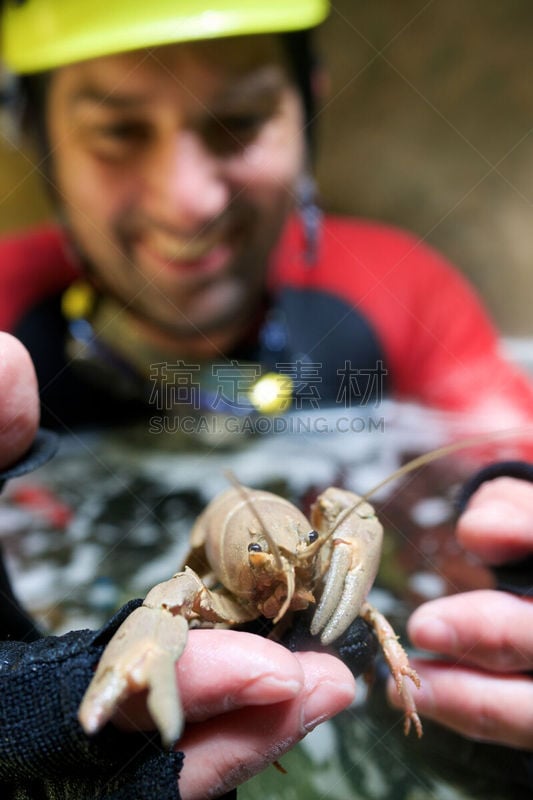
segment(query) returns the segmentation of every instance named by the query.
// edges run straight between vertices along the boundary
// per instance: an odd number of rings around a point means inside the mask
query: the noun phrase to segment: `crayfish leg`
[[[375,608],[370,603],[365,602],[361,609],[360,615],[373,627],[394,680],[404,711],[404,734],[408,735],[413,724],[419,739],[423,733],[422,725],[410,687],[406,680],[408,678],[418,689],[420,685],[420,678],[409,662],[407,654],[401,645],[395,632],[388,620]]]

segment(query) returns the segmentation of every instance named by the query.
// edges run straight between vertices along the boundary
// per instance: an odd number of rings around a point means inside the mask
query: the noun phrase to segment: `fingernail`
[[[440,617],[432,614],[423,614],[419,613],[410,620],[408,628],[409,635],[414,643],[426,649],[430,649],[446,653],[452,653],[456,651],[457,647],[457,637],[455,629],[447,622]]]
[[[330,718],[350,704],[354,696],[354,686],[346,684],[332,684],[327,682],[323,682],[316,687],[307,697],[303,706],[302,717],[302,725],[306,732],[310,732],[319,724]]]
[[[257,703],[258,695],[263,695],[270,703],[279,702],[290,699],[298,695],[302,688],[302,682],[294,678],[290,679],[281,675],[279,676],[271,674],[269,675],[261,675],[243,687],[239,693],[240,702],[249,700]]]

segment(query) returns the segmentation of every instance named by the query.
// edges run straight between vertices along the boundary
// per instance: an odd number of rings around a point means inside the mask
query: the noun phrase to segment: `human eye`
[[[149,127],[143,122],[138,120],[121,119],[97,121],[87,127],[86,138],[90,148],[97,156],[107,160],[114,161],[124,160],[137,154],[142,147],[148,142],[150,135]]]
[[[212,109],[211,117],[205,127],[204,136],[209,146],[218,153],[232,155],[255,143],[272,120],[277,116],[280,104],[278,93],[263,92],[250,97],[244,97],[240,100],[235,100]]]
[[[212,151],[222,155],[235,153],[243,149],[256,140],[260,134],[268,119],[267,115],[261,113],[248,112],[244,113],[225,113],[214,116],[204,128],[204,139]]]
[[[259,131],[269,118],[269,115],[259,112],[249,112],[247,113],[235,114],[220,118],[220,124],[228,133],[232,134],[239,140],[245,143],[256,136]]]

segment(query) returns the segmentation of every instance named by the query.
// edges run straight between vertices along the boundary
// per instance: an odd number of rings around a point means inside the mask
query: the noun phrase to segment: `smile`
[[[157,265],[159,269],[175,271],[188,271],[192,270],[204,274],[218,272],[225,268],[230,258],[233,248],[225,241],[218,238],[193,238],[185,240],[174,237],[162,232],[154,232],[140,241],[139,245],[143,255],[143,260],[147,259]]]
[[[171,261],[191,261],[200,260],[208,256],[210,252],[221,245],[214,237],[203,239],[200,236],[186,239],[177,238],[163,232],[158,231],[150,234],[146,240],[146,246],[161,258]]]

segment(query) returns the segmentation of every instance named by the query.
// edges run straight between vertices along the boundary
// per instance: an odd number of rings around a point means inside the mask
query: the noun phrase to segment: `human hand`
[[[39,421],[39,402],[36,375],[28,352],[16,338],[4,332],[0,332],[0,469],[4,469],[19,459],[29,448],[35,436]]]
[[[469,737],[533,751],[533,678],[525,673],[533,671],[533,598],[519,597],[505,592],[484,590],[465,593],[428,602],[415,611],[408,624],[409,635],[415,646],[443,655],[448,661],[413,660],[423,686],[415,698],[420,713]],[[533,484],[510,478],[498,478],[482,485],[472,497],[457,526],[457,536],[465,548],[493,565],[516,560],[533,553]],[[398,704],[390,686],[389,697],[393,703]]]
[[[277,643],[252,634],[226,630],[191,630],[184,653],[175,668],[186,719],[185,731],[176,746],[186,754],[179,783],[182,800],[196,800],[219,797],[258,773],[284,754],[318,724],[340,712],[354,700],[355,682],[349,670],[335,656],[312,652],[292,653]],[[129,702],[125,716],[115,720],[123,729],[153,728],[143,709]]]

